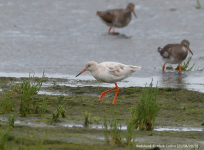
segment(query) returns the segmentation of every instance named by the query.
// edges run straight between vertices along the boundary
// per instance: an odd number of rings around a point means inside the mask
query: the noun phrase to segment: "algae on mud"
[[[107,145],[103,139],[104,137],[104,131],[99,129],[72,127],[74,128],[63,127],[52,121],[52,115],[60,104],[66,104],[66,113],[68,114],[65,118],[59,117],[60,123],[80,124],[83,125],[85,119],[84,112],[90,112],[92,119],[91,123],[101,125],[104,123],[104,115],[106,115],[108,121],[115,119],[121,124],[125,124],[130,115],[130,108],[133,106],[138,104],[141,92],[144,88],[139,87],[121,88],[120,89],[117,99],[117,103],[114,105],[111,104],[114,92],[108,93],[102,102],[98,102],[98,96],[103,91],[107,90],[107,88],[99,87],[93,87],[89,86],[85,87],[72,87],[53,85],[55,86],[43,88],[49,91],[51,88],[52,92],[58,90],[69,93],[69,95],[60,97],[61,96],[43,95],[35,94],[32,98],[36,101],[36,105],[42,110],[43,99],[47,98],[47,107],[45,112],[42,116],[39,111],[35,111],[25,117],[20,117],[19,111],[20,107],[20,97],[17,93],[13,93],[9,96],[13,104],[13,109],[9,114],[15,114],[15,119],[24,121],[26,123],[15,123],[14,127],[9,134],[9,138],[6,144],[7,149],[11,149],[14,147],[28,149],[49,149],[47,148],[56,149],[64,148],[73,149],[81,149],[79,148],[88,149],[126,149],[128,146],[124,144],[118,146],[113,144]],[[157,99],[160,107],[157,117],[155,121],[155,126],[199,127],[204,123],[203,117],[204,113],[203,107],[204,105],[204,94],[199,92],[182,89],[164,88],[160,88]],[[187,132],[163,131],[162,132],[156,131],[143,131],[135,130],[133,133],[136,138],[136,143],[157,144],[176,144],[180,143],[187,144],[199,144],[203,147],[202,143],[204,140],[203,131],[199,132],[195,131]],[[8,124],[4,121],[0,121],[0,128],[2,129]],[[39,123],[44,123],[45,126],[37,127],[39,126],[32,125],[32,122]],[[121,137],[125,139],[126,131],[121,131]],[[4,92],[4,90],[0,92],[1,97],[0,98],[2,100]],[[1,114],[0,118],[8,116],[8,114]],[[135,145],[131,148],[135,149]]]

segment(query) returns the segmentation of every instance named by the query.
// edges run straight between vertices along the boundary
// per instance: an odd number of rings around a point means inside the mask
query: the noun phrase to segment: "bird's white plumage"
[[[103,62],[99,64],[97,62],[91,61],[86,64],[86,66],[87,70],[91,72],[94,78],[100,81],[110,83],[115,83],[124,79],[131,75],[131,74],[137,70],[138,70],[142,67],[127,65],[121,63],[115,62]]]
[[[188,52],[188,50],[183,46],[182,48],[183,52]]]
[[[168,51],[164,52],[162,56],[165,58],[168,58],[169,56],[168,52],[166,52]]]
[[[120,81],[126,78],[131,75],[131,74],[137,70],[138,70],[142,67],[127,65],[116,62],[105,62],[98,64],[98,63],[94,61],[91,61],[87,63],[84,70],[79,73],[76,77],[80,75],[81,74],[86,71],[90,71],[94,78],[100,81],[110,83],[115,83],[115,88],[112,88],[106,91],[102,92],[101,96],[99,97],[99,101],[101,101],[107,92],[109,92],[113,90],[116,90],[115,96],[112,104],[115,104],[116,100],[119,90],[119,89],[116,82]]]
[[[163,61],[167,63],[174,64],[180,64],[181,62],[182,61],[171,56],[169,57],[171,58],[163,58]]]

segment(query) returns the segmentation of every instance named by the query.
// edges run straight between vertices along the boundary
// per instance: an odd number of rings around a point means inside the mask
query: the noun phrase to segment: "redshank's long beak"
[[[135,17],[137,18],[137,16],[135,12],[134,13],[134,9],[131,10]]]
[[[84,72],[88,70],[86,68],[78,74],[77,73],[76,77],[83,73]]]
[[[193,53],[188,46],[187,48],[190,52],[193,56]]]

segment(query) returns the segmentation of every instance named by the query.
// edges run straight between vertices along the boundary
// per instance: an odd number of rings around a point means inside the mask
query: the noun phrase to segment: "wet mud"
[[[91,149],[127,149],[128,147],[134,149],[141,149],[134,146],[137,144],[161,144],[165,145],[172,144],[194,144],[203,147],[204,145],[204,139],[203,135],[204,131],[203,121],[204,111],[204,93],[178,88],[159,88],[158,100],[160,109],[155,121],[154,130],[152,131],[146,131],[134,130],[135,141],[133,146],[127,146],[126,144],[118,145],[111,144],[107,145],[105,141],[104,130],[104,116],[106,116],[109,123],[112,119],[116,119],[121,126],[121,134],[125,144],[126,122],[130,116],[130,109],[138,104],[141,92],[146,87],[138,87],[120,88],[120,90],[115,105],[112,105],[112,103],[115,92],[113,91],[107,94],[101,102],[97,102],[101,93],[109,88],[106,87],[95,87],[91,86],[81,87],[71,87],[63,85],[59,85],[57,84],[65,81],[59,78],[52,86],[43,86],[43,91],[51,92],[51,95],[37,94],[32,97],[37,103],[39,107],[38,110],[29,114],[25,117],[20,117],[19,111],[20,107],[20,95],[14,92],[10,97],[14,104],[13,110],[8,114],[0,114],[0,127],[3,131],[8,122],[7,116],[15,114],[15,119],[16,119],[14,127],[9,133],[9,138],[7,148],[11,149],[15,147],[29,149],[61,149],[65,148],[70,149]],[[60,117],[57,121],[53,121],[52,117],[56,110],[58,105],[66,103],[65,104],[66,113],[65,118]],[[5,94],[4,92],[11,82],[16,81],[21,82],[23,79],[11,78],[1,78],[2,91],[0,93],[2,98]],[[40,110],[42,107],[42,99],[46,97],[48,100],[48,106],[45,114],[41,115]],[[89,112],[91,115],[91,121],[86,128],[85,126],[85,112]],[[45,79],[45,84],[52,81],[52,79]],[[56,91],[60,95],[54,95]]]
[[[105,0],[96,1],[72,0],[48,1],[4,0],[0,2],[0,16],[1,20],[0,29],[0,98],[5,97],[5,91],[10,90],[10,86],[27,79],[30,72],[41,78],[44,71],[46,75],[41,90],[31,98],[37,102],[34,109],[25,117],[20,117],[19,111],[20,107],[20,95],[14,92],[9,97],[14,104],[13,110],[8,114],[0,113],[0,131],[4,131],[8,123],[8,116],[15,115],[15,127],[10,131],[6,149],[85,149],[151,149],[149,148],[136,148],[136,144],[160,144],[161,149],[188,149],[177,146],[181,144],[194,144],[204,148],[204,93],[204,71],[200,71],[204,65],[203,38],[204,8],[197,9],[196,0],[187,0],[183,1],[175,0],[158,0],[150,1],[139,0],[135,2],[135,11],[138,17],[137,19],[133,18],[128,26],[124,28],[116,29],[117,35],[108,34],[108,28],[96,15],[96,11],[118,8],[123,8],[127,5],[127,1]],[[141,91],[153,80],[154,86],[159,86],[159,93],[158,100],[160,109],[155,121],[155,130],[151,131],[134,130],[135,143],[129,147],[124,143],[120,145],[106,145],[103,126],[105,115],[109,121],[115,118],[124,129],[120,132],[125,140],[126,128],[126,121],[130,116],[130,109],[139,102]],[[143,67],[130,77],[119,83],[120,91],[115,105],[111,105],[114,95],[114,91],[107,94],[102,102],[97,102],[101,92],[114,86],[111,84],[99,83],[89,73],[85,73],[77,78],[74,77],[90,59],[99,62],[114,61]],[[162,72],[163,61],[157,51],[157,47],[162,47],[169,43],[180,43],[184,38],[191,42],[190,47],[194,54],[190,63],[191,67],[195,62],[195,66],[192,70],[179,73],[175,70],[176,66],[167,64],[168,69]],[[60,103],[65,105],[65,118],[60,117],[56,122],[52,118]],[[88,111],[91,115],[91,120],[88,127],[84,127],[85,123],[85,115]],[[45,114],[41,115],[44,99],[48,99],[48,105]],[[172,145],[177,147],[162,147],[162,144]],[[202,7],[204,2],[200,0]]]

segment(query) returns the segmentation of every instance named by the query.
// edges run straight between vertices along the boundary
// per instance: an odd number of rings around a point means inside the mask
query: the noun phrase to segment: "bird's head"
[[[184,39],[183,41],[182,39],[181,45],[185,46],[190,52],[192,54],[193,56],[193,54],[189,47],[190,46],[190,42],[188,40]]]
[[[96,68],[97,70],[97,65],[98,63],[94,61],[90,61],[85,65],[85,69],[80,72],[80,73],[76,75],[76,77],[83,73],[83,72],[87,71],[91,71],[91,72],[95,70]]]
[[[129,3],[126,8],[127,9],[131,10],[131,11],[134,15],[137,19],[137,16],[134,10],[135,5],[133,3]]]

